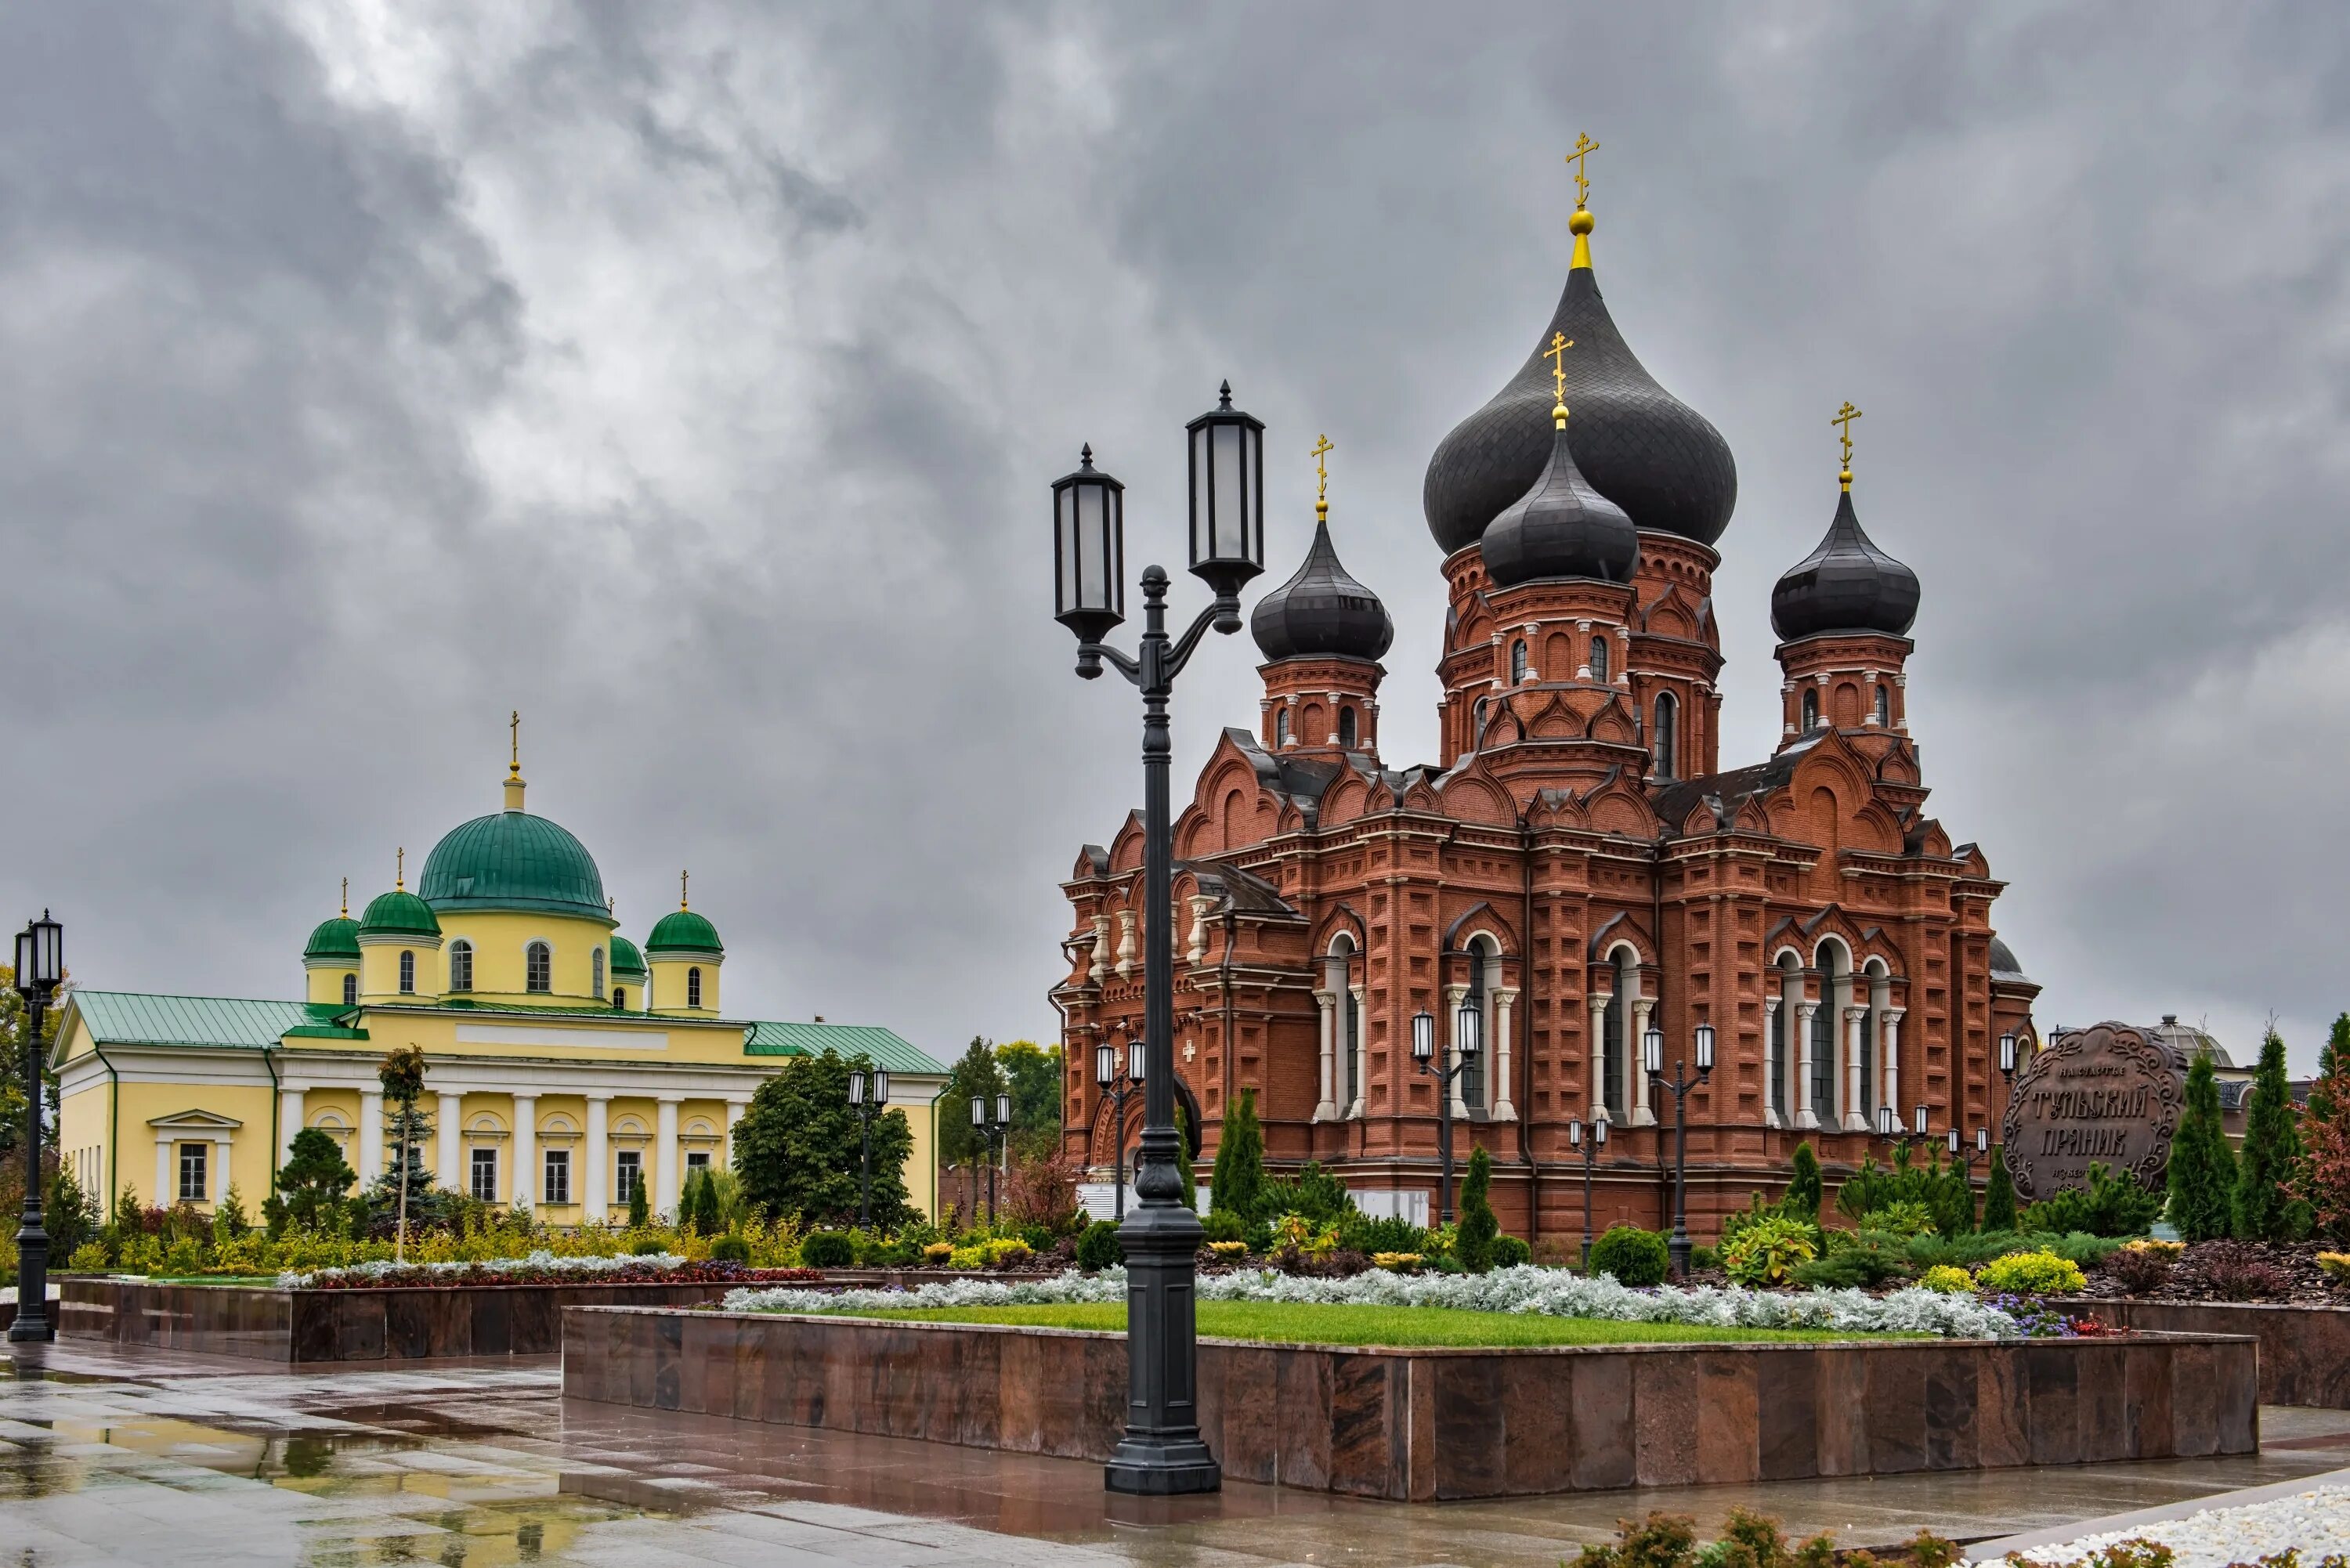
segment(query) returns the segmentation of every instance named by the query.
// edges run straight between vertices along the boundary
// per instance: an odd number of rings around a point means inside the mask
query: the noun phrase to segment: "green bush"
[[[1263,1185],[1262,1129],[1257,1116],[1255,1090],[1243,1087],[1229,1108],[1221,1131],[1211,1178],[1211,1193],[1212,1210],[1230,1210],[1247,1220],[1260,1216]]]
[[[1203,1243],[1246,1241],[1248,1227],[1243,1218],[1230,1210],[1214,1210],[1202,1220]]]
[[[1495,1237],[1492,1250],[1492,1266],[1496,1269],[1527,1265],[1532,1262],[1532,1247],[1525,1239],[1506,1235]]]
[[[1500,1227],[1489,1201],[1492,1179],[1491,1155],[1482,1145],[1472,1150],[1461,1198],[1460,1215],[1453,1253],[1471,1272],[1482,1273],[1492,1268],[1492,1247]]]
[[[1859,1229],[1864,1231],[1877,1231],[1908,1238],[1928,1233],[1941,1233],[1926,1204],[1913,1200],[1897,1200],[1859,1216]]]
[[[1349,1212],[1339,1219],[1340,1247],[1373,1255],[1380,1252],[1427,1253],[1428,1232],[1400,1216],[1374,1218],[1350,1208]]]
[[[667,1243],[660,1240],[646,1238],[638,1241],[630,1246],[631,1255],[647,1256],[661,1254],[668,1251]]]
[[[1262,1189],[1256,1211],[1268,1216],[1293,1213],[1303,1214],[1318,1226],[1326,1227],[1339,1222],[1355,1209],[1344,1183],[1317,1161],[1307,1161],[1294,1178],[1278,1178],[1266,1180]]]
[[[1952,1265],[1937,1265],[1925,1271],[1918,1282],[1923,1289],[1946,1293],[1961,1293],[1972,1289],[1973,1282],[1966,1270]]]
[[[728,1262],[748,1264],[751,1260],[749,1244],[741,1235],[726,1234],[716,1237],[712,1241],[710,1250],[710,1256],[712,1261]]]
[[[2076,1293],[2086,1286],[2083,1270],[2074,1262],[2048,1251],[2011,1254],[1992,1261],[1975,1272],[1975,1283],[1980,1289],[2005,1293],[2037,1295]]]
[[[1589,1263],[1592,1274],[1608,1273],[1626,1286],[1641,1287],[1662,1284],[1669,1270],[1669,1254],[1665,1236],[1636,1227],[1620,1225],[1610,1229],[1595,1244]]]
[[[1078,1241],[1076,1254],[1078,1267],[1090,1272],[1118,1264],[1123,1260],[1118,1240],[1118,1223],[1113,1220],[1097,1220],[1087,1227]]]
[[[1872,1287],[1887,1282],[1905,1272],[1901,1266],[1877,1251],[1857,1249],[1825,1255],[1797,1266],[1792,1272],[1792,1282],[1806,1287],[1841,1289]]]
[[[2078,1231],[2099,1237],[2126,1238],[2145,1233],[2163,1210],[2163,1196],[2142,1189],[2131,1177],[2114,1175],[2102,1162],[2089,1166],[2086,1189],[2067,1189],[2025,1209],[2021,1217],[2022,1230],[2062,1234]]]
[[[1791,1214],[1800,1213],[1817,1220],[1824,1199],[1824,1184],[1817,1157],[1809,1140],[1799,1142],[1793,1157],[1791,1179],[1782,1200],[1784,1210]]]
[[[1817,1231],[1808,1221],[1790,1217],[1769,1217],[1748,1225],[1721,1250],[1721,1264],[1733,1283],[1751,1286],[1786,1283],[1795,1269],[1814,1259],[1818,1251]]]
[[[1986,1183],[1980,1225],[1984,1232],[2003,1232],[2014,1231],[2018,1222],[2016,1198],[2002,1144],[1992,1148],[1990,1158],[1990,1172]]]
[[[848,1232],[835,1231],[817,1231],[806,1237],[801,1243],[801,1259],[803,1266],[814,1269],[839,1269],[853,1266],[857,1250],[854,1239]]]

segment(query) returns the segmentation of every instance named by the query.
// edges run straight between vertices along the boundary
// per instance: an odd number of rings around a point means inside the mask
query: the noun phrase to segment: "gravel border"
[[[2157,1540],[2177,1552],[2176,1568],[2223,1568],[2295,1546],[2308,1563],[2329,1552],[2350,1552],[2350,1468],[2260,1487],[2191,1499],[2154,1509],[2090,1520],[1978,1543],[1968,1550],[1969,1563],[1995,1564],[2013,1553],[2033,1563],[2065,1563],[2100,1548],[2134,1539]]]

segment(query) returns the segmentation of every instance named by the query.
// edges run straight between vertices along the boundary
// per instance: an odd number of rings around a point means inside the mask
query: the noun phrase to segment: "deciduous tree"
[[[733,1162],[744,1201],[775,1216],[795,1217],[804,1224],[854,1223],[859,1206],[859,1123],[847,1102],[847,1085],[849,1072],[870,1067],[863,1057],[849,1061],[828,1050],[817,1055],[785,1058],[777,1073],[760,1085],[736,1130]],[[893,1230],[915,1218],[902,1174],[912,1147],[911,1129],[902,1110],[893,1107],[874,1117],[870,1131],[871,1215],[876,1227]]]

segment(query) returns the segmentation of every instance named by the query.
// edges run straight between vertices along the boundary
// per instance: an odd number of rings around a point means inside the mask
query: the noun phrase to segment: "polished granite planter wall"
[[[560,1350],[562,1305],[621,1303],[681,1308],[717,1299],[731,1287],[722,1282],[667,1284],[494,1285],[372,1290],[293,1291],[257,1287],[152,1284],[109,1279],[72,1279],[64,1282],[60,1335],[283,1363],[324,1363],[431,1357],[551,1355]]]
[[[2200,1334],[2112,1341],[1945,1342],[1392,1350],[1201,1342],[1199,1408],[1203,1434],[1230,1478],[1397,1500],[1425,1500],[2251,1452],[2258,1448],[2256,1341]],[[588,1400],[1097,1460],[1107,1459],[1123,1429],[1127,1370],[1124,1336],[1073,1331],[584,1306],[564,1312],[564,1394]]]
[[[2149,1332],[2251,1334],[2260,1341],[2260,1397],[2262,1404],[2350,1408],[2350,1308],[2247,1303],[2199,1303],[2127,1300],[2083,1300],[2066,1302],[2066,1310],[2092,1315],[2119,1326]]]

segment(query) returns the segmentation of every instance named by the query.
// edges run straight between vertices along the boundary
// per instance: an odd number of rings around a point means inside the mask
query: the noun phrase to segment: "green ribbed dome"
[[[647,972],[645,962],[638,947],[627,938],[615,935],[609,940],[611,971],[616,977],[642,976]]]
[[[541,910],[597,919],[612,926],[598,870],[588,852],[571,833],[549,820],[516,809],[475,818],[449,832],[430,853],[420,883],[420,894],[437,910]]]
[[[355,965],[360,957],[357,939],[361,926],[346,916],[338,916],[320,923],[311,934],[303,953],[304,960],[347,959]]]
[[[396,889],[380,895],[367,906],[359,927],[359,935],[412,935],[438,937],[441,928],[432,907],[415,893]]]
[[[712,923],[702,915],[690,909],[681,909],[667,915],[652,929],[645,949],[649,952],[674,951],[723,954],[723,945]]]

